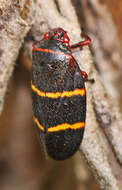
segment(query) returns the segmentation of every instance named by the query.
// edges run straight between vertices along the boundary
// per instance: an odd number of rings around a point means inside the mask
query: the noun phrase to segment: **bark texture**
[[[33,1],[29,0],[21,1],[13,1],[11,0],[7,1],[1,0],[0,5],[0,112],[2,112],[4,102],[8,84],[10,78],[18,55],[25,38],[30,30],[29,38],[32,37],[36,40],[40,39],[42,34],[50,28],[59,27],[59,26],[65,29],[70,37],[71,41],[71,44],[83,40],[81,37],[81,26],[86,28],[92,40],[92,45],[90,46],[91,52],[88,47],[84,47],[82,51],[78,50],[74,55],[82,70],[87,71],[89,78],[95,78],[95,84],[86,84],[87,92],[87,108],[86,129],[84,139],[80,149],[91,169],[93,173],[99,182],[102,189],[109,190],[122,190],[122,167],[121,169],[122,161],[122,114],[120,113],[118,104],[119,100],[119,87],[118,83],[122,70],[120,52],[120,46],[118,37],[116,27],[108,10],[99,0],[77,0],[79,1],[71,0],[37,0]],[[30,47],[28,42],[26,41],[23,47],[26,47],[30,53]]]

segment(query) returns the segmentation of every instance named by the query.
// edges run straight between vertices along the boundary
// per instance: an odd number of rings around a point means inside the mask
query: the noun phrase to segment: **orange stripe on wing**
[[[61,97],[66,97],[64,96],[69,97],[70,97],[74,95],[79,95],[84,96],[86,92],[84,88],[80,89],[76,89],[73,91],[64,91],[61,95]]]
[[[58,92],[52,93],[54,92],[46,92],[40,91],[34,84],[33,85],[31,81],[31,86],[32,90],[38,94],[38,95],[42,97],[53,98],[57,98],[62,97],[60,98],[66,97],[70,97],[76,95],[84,96],[86,93],[86,92],[85,88],[79,89],[75,89],[74,91],[70,91]]]
[[[48,128],[48,132],[56,132],[69,129],[75,130],[80,129],[85,127],[85,122],[78,122],[73,124],[65,123],[61,124]],[[44,127],[41,125],[36,117],[34,117],[34,120],[38,127],[43,131],[44,131]]]
[[[45,92],[41,91],[33,84],[32,85],[32,80],[31,82],[31,86],[32,90],[38,94],[40,96],[45,97]]]
[[[41,125],[36,117],[33,117],[34,120],[38,127],[43,131],[44,131],[44,127]]]
[[[52,127],[48,128],[48,132],[56,132],[64,130],[71,129],[75,130],[80,129],[85,127],[85,122],[78,122],[73,124],[65,123]]]
[[[71,55],[63,53],[64,52],[59,51],[55,51],[50,49],[36,48],[34,46],[33,51],[37,51],[49,53],[61,55],[68,57],[71,57]]]

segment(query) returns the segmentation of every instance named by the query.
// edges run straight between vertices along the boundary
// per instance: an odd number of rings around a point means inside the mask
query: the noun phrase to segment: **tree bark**
[[[80,148],[80,151],[88,163],[93,173],[99,182],[102,189],[109,190],[118,190],[122,189],[122,170],[121,166],[122,162],[122,116],[119,110],[118,104],[114,99],[118,99],[119,93],[117,93],[118,86],[116,84],[119,79],[121,69],[120,54],[120,47],[115,25],[114,24],[111,16],[107,9],[96,0],[92,1],[84,0],[86,1],[64,0],[41,0],[34,1],[28,0],[18,3],[11,0],[6,2],[3,0],[0,3],[0,12],[1,16],[0,23],[0,28],[1,32],[0,37],[0,112],[2,112],[5,96],[7,90],[8,82],[11,76],[16,60],[25,37],[31,28],[31,34],[36,40],[41,39],[40,35],[47,31],[50,28],[61,27],[65,29],[70,37],[71,41],[71,44],[83,40],[81,37],[81,26],[85,26],[93,40],[90,53],[89,47],[85,47],[81,50],[74,53],[74,55],[80,66],[80,68],[88,73],[89,78],[95,78],[95,84],[86,84],[87,92],[87,106],[86,129],[83,142]],[[92,61],[94,56],[95,63]]]

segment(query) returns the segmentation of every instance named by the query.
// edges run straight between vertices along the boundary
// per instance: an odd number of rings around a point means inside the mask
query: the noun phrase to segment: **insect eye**
[[[64,37],[64,41],[63,39],[64,43],[69,43],[69,38],[65,37]]]
[[[58,32],[57,34],[56,32],[55,37],[57,37],[58,39],[59,35]]]
[[[49,33],[48,32],[44,34],[44,39],[48,39],[49,37]]]

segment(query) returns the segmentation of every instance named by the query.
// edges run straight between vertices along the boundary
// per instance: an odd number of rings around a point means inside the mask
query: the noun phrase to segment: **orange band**
[[[35,87],[34,83],[33,85],[31,81],[31,86],[32,90],[38,94],[38,95],[42,97],[53,98],[57,98],[62,97],[60,98],[66,97],[70,97],[76,95],[84,96],[86,93],[86,92],[85,88],[79,89],[75,89],[74,91],[70,91],[58,92],[52,93],[54,92],[45,92],[41,91],[36,87]]]
[[[49,49],[35,48],[34,46],[33,51],[37,51],[49,53],[61,55],[68,57],[72,56],[70,54],[66,54],[60,51],[56,51]]]
[[[80,129],[85,127],[85,122],[78,122],[73,124],[65,123],[61,124],[48,128],[48,132],[56,132],[69,129],[75,130]],[[34,120],[38,127],[44,132],[44,127],[41,125],[36,117],[34,117]]]
[[[57,132],[62,130],[73,129],[73,130],[80,129],[84,127],[85,127],[85,122],[76,122],[78,123],[71,124],[65,123],[52,127],[48,128],[48,132]]]
[[[44,132],[44,127],[41,125],[36,117],[33,117],[34,120],[38,127]]]

